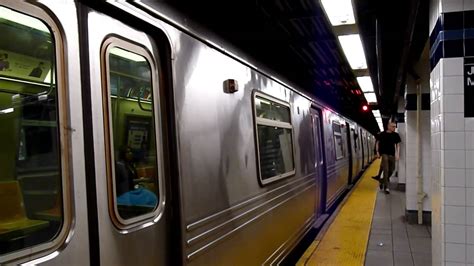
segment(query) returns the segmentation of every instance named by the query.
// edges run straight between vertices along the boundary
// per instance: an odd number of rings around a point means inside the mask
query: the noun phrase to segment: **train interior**
[[[33,246],[53,239],[60,231],[63,221],[61,166],[60,135],[57,100],[55,42],[50,29],[40,20],[6,8],[0,7],[0,69],[0,145],[3,149],[0,158],[0,255]],[[123,220],[153,211],[157,206],[159,196],[157,178],[156,147],[153,110],[153,93],[151,84],[150,65],[144,57],[114,46],[109,52],[109,111],[112,143],[110,148],[114,159],[113,168],[115,184],[114,193],[118,214]]]

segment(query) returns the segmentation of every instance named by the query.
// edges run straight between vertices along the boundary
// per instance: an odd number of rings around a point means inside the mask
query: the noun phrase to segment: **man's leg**
[[[386,194],[390,193],[388,187],[389,189],[390,178],[393,173],[394,173],[395,167],[395,157],[390,155],[387,155],[387,160],[388,170],[385,172],[383,173],[387,173],[385,189]],[[385,176],[384,177],[385,179]]]
[[[382,182],[381,180],[384,189],[388,188],[388,179],[390,175],[389,174],[389,162],[388,155],[383,154],[382,157],[381,168],[383,172],[383,177]]]
[[[381,177],[381,173],[383,172],[382,165],[380,165],[379,168],[378,174],[374,176],[371,177],[374,179],[380,181]]]

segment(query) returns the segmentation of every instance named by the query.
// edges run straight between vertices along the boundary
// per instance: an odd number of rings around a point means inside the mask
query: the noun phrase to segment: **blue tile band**
[[[443,13],[439,16],[435,26],[430,36],[430,62],[431,70],[435,67],[441,58],[463,57],[468,56],[474,56],[474,11],[466,11]]]

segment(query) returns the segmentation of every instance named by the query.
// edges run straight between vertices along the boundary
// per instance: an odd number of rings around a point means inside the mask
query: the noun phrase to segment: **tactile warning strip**
[[[364,265],[365,255],[367,247],[377,192],[378,183],[370,177],[377,174],[380,164],[380,160],[376,160],[365,172],[349,197],[344,203],[336,217],[322,238],[319,243],[311,245],[299,261],[297,265]],[[308,259],[308,253],[314,250],[312,253]]]

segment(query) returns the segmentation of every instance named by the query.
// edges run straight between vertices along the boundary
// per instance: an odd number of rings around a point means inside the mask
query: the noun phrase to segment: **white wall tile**
[[[465,148],[465,136],[464,132],[445,132],[444,137],[445,137],[444,148],[445,149],[455,149],[464,150]]]
[[[465,263],[466,253],[466,247],[464,244],[460,244],[446,243],[445,249],[445,257],[446,261],[459,262]]]
[[[463,6],[463,0],[444,0],[440,2],[442,3],[441,12],[444,13],[451,12],[462,11],[464,7]]]
[[[465,130],[468,131],[474,131],[474,118],[465,118]]]
[[[468,150],[465,152],[466,160],[466,168],[470,169],[474,169],[474,150]]]
[[[445,227],[445,241],[451,243],[462,243],[462,244],[466,243],[466,229],[464,225],[456,225],[446,224]]]
[[[465,126],[464,119],[464,114],[462,113],[448,113],[444,114],[444,131],[464,131]]]
[[[406,203],[406,209],[409,210],[417,210],[417,201],[416,197],[412,196],[414,197],[408,197],[408,196],[407,194]]]
[[[463,10],[474,10],[474,0],[464,0],[463,6]]]
[[[431,34],[435,26],[439,16],[440,11],[439,8],[439,1],[441,0],[432,0],[430,1],[429,10],[430,14],[429,25],[429,33]]]
[[[455,262],[446,261],[446,262],[445,266],[466,266],[466,264],[465,263],[461,263]],[[433,263],[432,265],[439,265],[434,263]]]
[[[465,143],[466,141],[465,149],[468,150],[473,150],[474,148],[474,131],[472,132],[466,131],[465,134]]]
[[[452,187],[465,187],[466,185],[466,170],[464,169],[444,169],[444,182],[445,186]]]
[[[474,245],[466,245],[466,262],[470,263],[474,263]]]
[[[465,206],[466,202],[465,193],[466,193],[465,188],[451,187],[445,187],[444,190],[444,204],[446,205],[461,206]]]
[[[442,95],[441,99],[442,103],[442,112],[445,113],[463,113],[464,111],[464,99],[463,95]]]
[[[466,169],[466,185],[469,187],[474,187],[474,169]]]
[[[474,226],[474,207],[466,207],[466,224],[469,225]]]
[[[464,58],[460,57],[456,58],[444,58],[440,59],[440,76],[463,76],[463,70]]]
[[[466,188],[466,206],[474,206],[474,188]]]
[[[444,150],[444,167],[447,168],[466,168],[466,163],[465,165],[466,160],[465,155],[466,157],[465,151],[463,150]]]
[[[463,76],[446,76],[441,78],[442,80],[442,86],[441,93],[445,95],[448,94],[463,94],[464,92],[464,83]]]
[[[466,238],[467,244],[474,244],[474,226],[466,226]]]
[[[445,215],[444,219],[445,223],[450,224],[457,224],[462,225],[466,224],[466,207],[452,206],[446,206],[444,210],[444,215]]]

